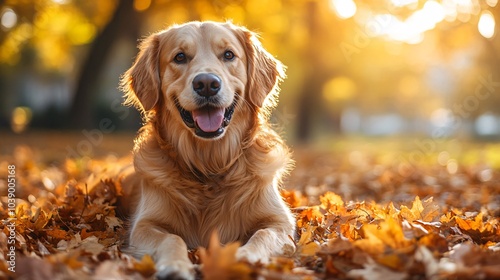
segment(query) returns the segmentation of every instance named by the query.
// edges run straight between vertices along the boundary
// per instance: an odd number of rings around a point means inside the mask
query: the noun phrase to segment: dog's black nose
[[[198,74],[193,80],[192,85],[193,89],[197,94],[201,96],[208,97],[215,95],[218,93],[221,87],[221,80],[217,75],[209,73],[201,73],[203,74]]]

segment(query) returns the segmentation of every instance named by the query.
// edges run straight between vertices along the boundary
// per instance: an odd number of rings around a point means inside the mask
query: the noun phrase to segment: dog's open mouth
[[[185,124],[190,128],[193,128],[196,135],[203,138],[214,138],[222,135],[225,129],[229,124],[233,114],[236,103],[236,99],[231,106],[227,108],[217,107],[210,105],[206,105],[192,111],[188,111],[182,108],[178,102],[175,103]]]

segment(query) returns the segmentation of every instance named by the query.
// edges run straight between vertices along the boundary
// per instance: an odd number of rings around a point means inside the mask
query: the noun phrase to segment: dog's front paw
[[[189,262],[176,260],[171,262],[167,264],[162,264],[157,266],[156,278],[160,280],[194,280],[195,276],[194,265]]]
[[[269,256],[263,256],[254,250],[247,246],[244,246],[239,248],[238,249],[236,253],[236,259],[239,261],[246,261],[251,263],[255,263],[260,262],[266,264],[268,261]]]

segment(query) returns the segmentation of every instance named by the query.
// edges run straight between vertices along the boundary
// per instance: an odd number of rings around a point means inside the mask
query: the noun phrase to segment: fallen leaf
[[[344,202],[340,196],[332,192],[328,192],[321,196],[320,197],[321,207],[324,209],[329,209],[333,211],[340,207],[344,206]]]
[[[354,269],[348,272],[347,276],[351,278],[355,278],[369,280],[381,280],[379,279],[388,280],[402,280],[408,278],[408,274],[405,272],[394,271],[383,266],[377,263],[371,259],[369,259],[362,269]]]
[[[88,253],[97,254],[103,250],[104,249],[104,245],[103,245],[98,242],[98,238],[95,236],[90,236],[83,240],[82,241],[79,247],[80,248]]]
[[[412,247],[412,241],[405,238],[401,225],[395,219],[389,218],[378,225],[370,224],[366,224],[362,226],[363,239],[354,241],[354,245],[363,249],[373,255],[382,254],[386,251],[387,248],[396,249],[407,250]]]
[[[241,245],[238,243],[232,243],[221,247],[217,232],[213,232],[210,239],[208,250],[204,248],[200,248],[199,253],[202,264],[202,272],[205,279],[210,280],[233,279],[251,279],[250,275],[251,271],[250,267],[245,263],[236,261],[236,252]]]
[[[147,278],[153,276],[156,272],[155,264],[153,260],[150,255],[146,254],[142,258],[140,262],[135,262],[133,266],[135,270],[141,274],[142,276]]]
[[[403,205],[401,207],[401,216],[410,222],[412,222],[416,220],[420,220],[424,222],[432,222],[439,214],[439,205],[433,202],[433,197],[428,198],[422,202],[418,196],[416,196],[414,201],[413,201],[411,209],[410,209]]]

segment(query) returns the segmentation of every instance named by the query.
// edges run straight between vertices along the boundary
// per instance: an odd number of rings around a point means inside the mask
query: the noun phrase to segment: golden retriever
[[[237,250],[237,259],[252,262],[266,262],[270,257],[294,250],[293,238],[295,229],[293,216],[281,197],[279,190],[282,175],[288,171],[291,163],[289,150],[280,137],[271,128],[268,122],[269,112],[276,103],[277,87],[284,74],[282,64],[263,48],[254,33],[231,23],[191,22],[150,35],[140,45],[140,51],[133,66],[122,76],[121,85],[128,104],[134,105],[143,113],[145,124],[136,139],[134,150],[134,173],[125,183],[133,186],[130,203],[133,213],[129,240],[130,246],[139,254],[150,254],[156,262],[158,278],[194,279],[194,266],[188,257],[188,248],[207,247],[212,232],[217,232],[222,244],[238,241],[244,245]]]

